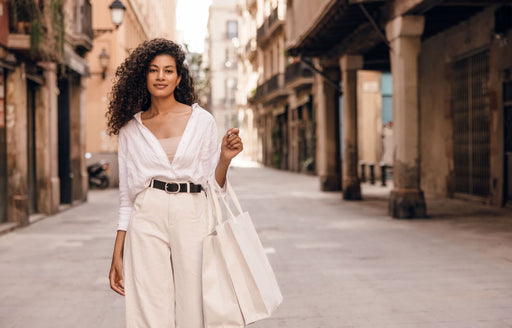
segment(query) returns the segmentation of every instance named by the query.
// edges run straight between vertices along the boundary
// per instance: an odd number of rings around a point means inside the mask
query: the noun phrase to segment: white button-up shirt
[[[118,140],[119,184],[120,202],[118,230],[127,230],[131,215],[134,201],[138,193],[148,187],[152,178],[168,182],[172,181],[191,182],[199,184],[208,190],[208,181],[217,184],[215,177],[215,171],[220,155],[220,145],[215,121],[212,115],[197,104],[193,104],[191,116],[188,121],[177,149],[174,159],[171,163],[157,138],[142,122],[141,117],[142,111],[135,114],[133,118],[120,129]]]

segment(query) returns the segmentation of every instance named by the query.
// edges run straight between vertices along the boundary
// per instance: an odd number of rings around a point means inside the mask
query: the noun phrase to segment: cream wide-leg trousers
[[[202,242],[209,230],[208,207],[205,193],[183,193],[169,194],[162,190],[149,187],[137,195],[125,240],[123,269],[124,273],[126,309],[126,325],[130,328],[203,328],[201,266],[202,268]]]

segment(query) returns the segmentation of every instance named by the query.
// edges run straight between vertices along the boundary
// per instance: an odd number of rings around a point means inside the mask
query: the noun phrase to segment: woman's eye
[[[174,72],[171,70],[167,70],[166,73],[171,74]]]

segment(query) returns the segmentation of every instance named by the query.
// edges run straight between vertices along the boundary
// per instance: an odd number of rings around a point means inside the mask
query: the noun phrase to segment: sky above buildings
[[[212,0],[177,0],[176,19],[176,30],[181,31],[183,39],[183,42],[189,44],[189,50],[193,52],[198,52],[202,53],[204,49],[204,41],[206,33],[208,14],[208,10]]]

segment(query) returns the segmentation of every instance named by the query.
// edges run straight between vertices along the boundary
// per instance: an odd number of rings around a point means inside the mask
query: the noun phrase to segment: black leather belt
[[[151,187],[163,190],[170,194],[175,193],[183,192],[187,193],[200,193],[202,190],[202,185],[194,184],[190,182],[185,183],[167,182],[162,181],[158,180],[152,180]]]

